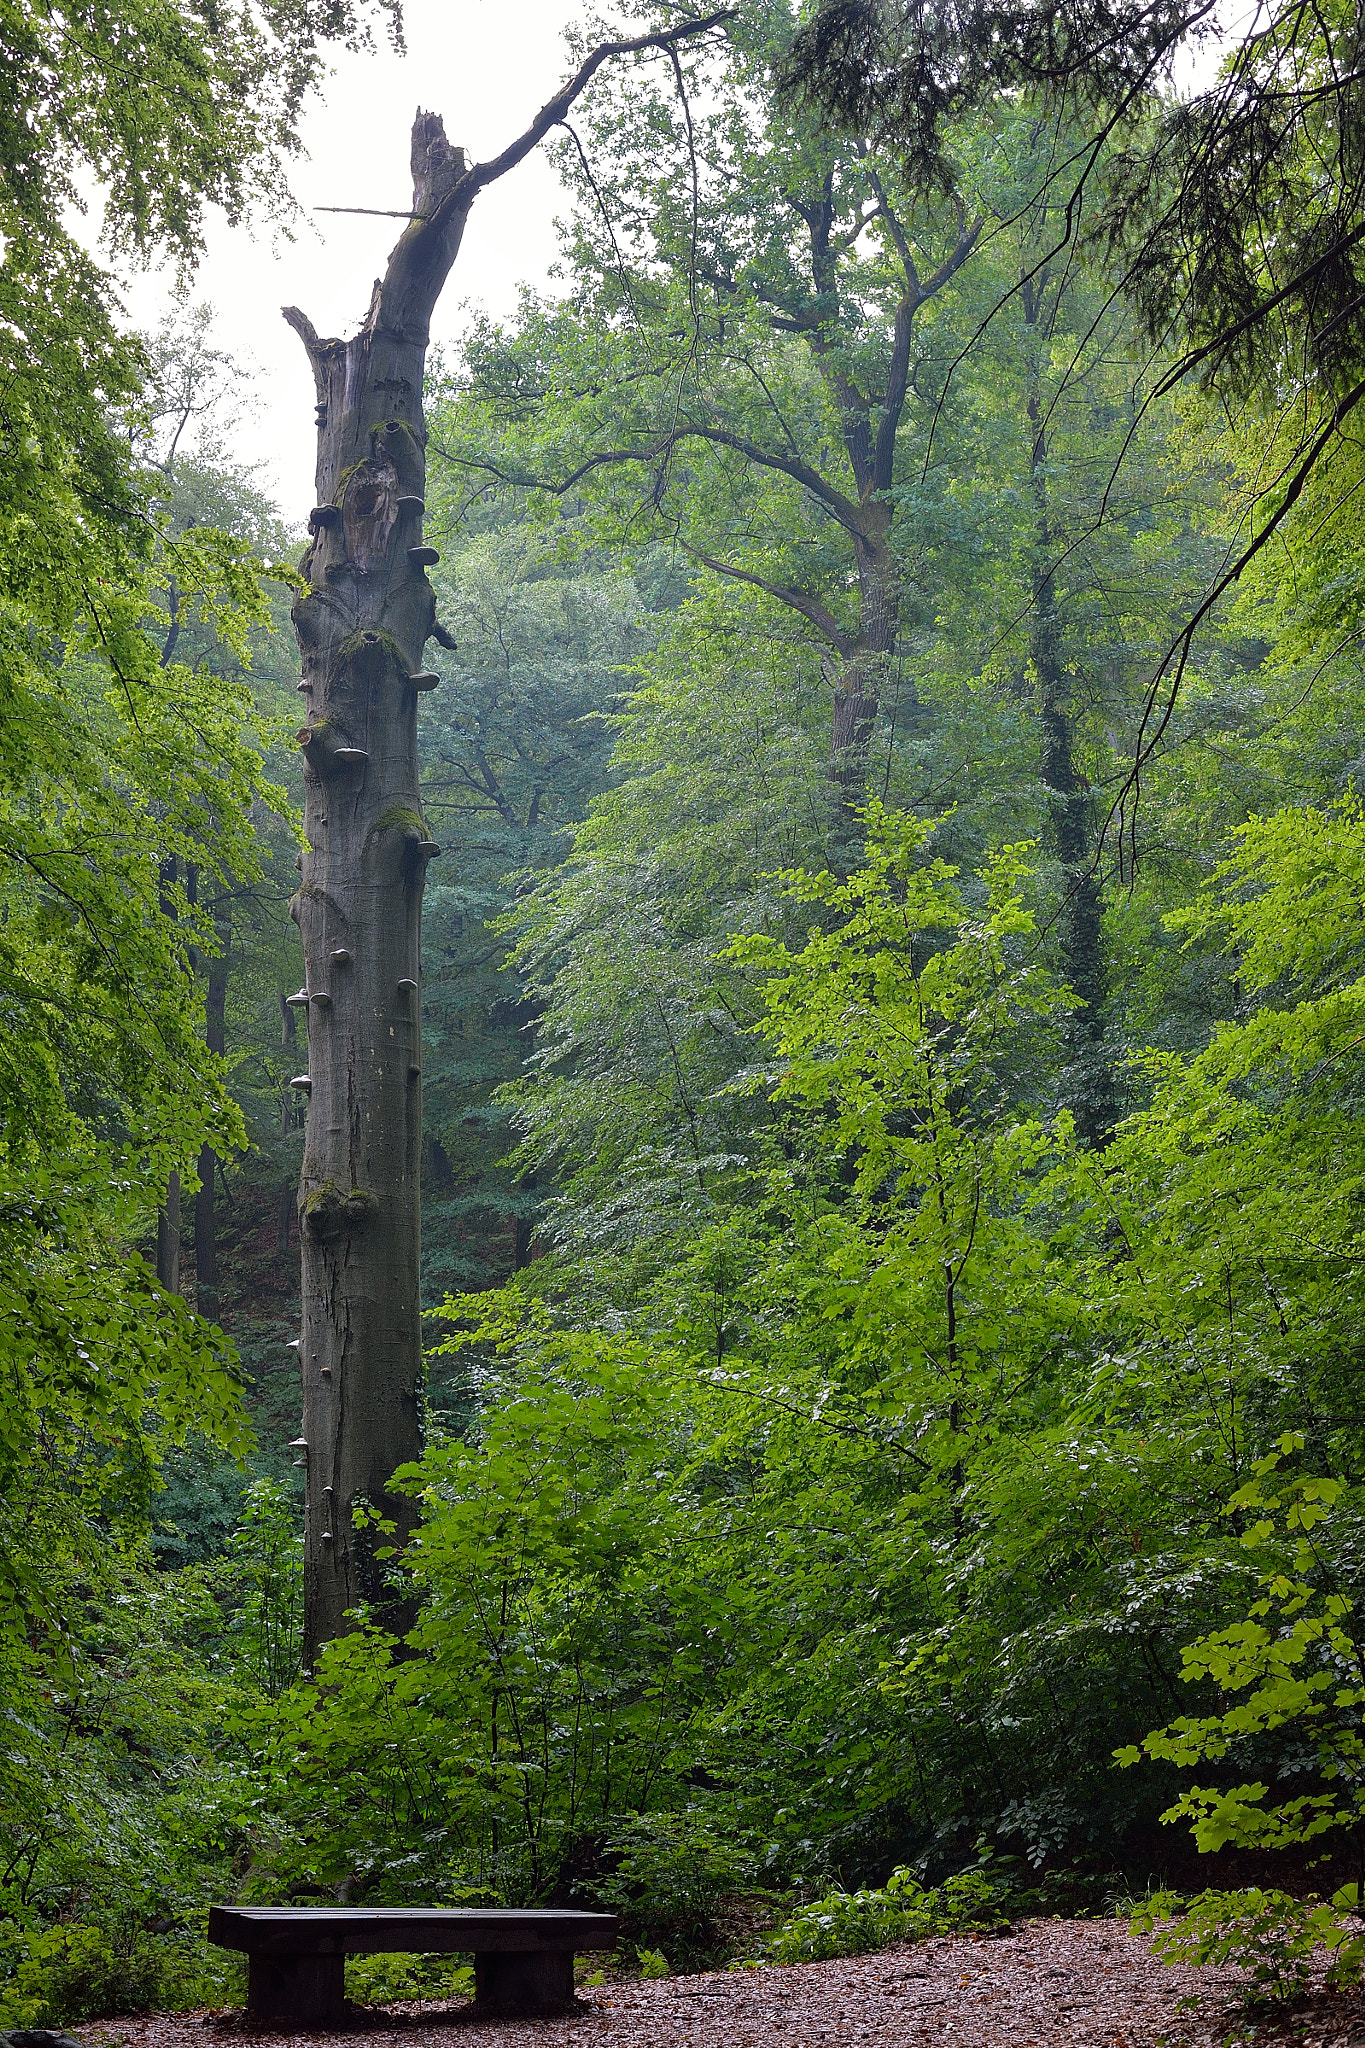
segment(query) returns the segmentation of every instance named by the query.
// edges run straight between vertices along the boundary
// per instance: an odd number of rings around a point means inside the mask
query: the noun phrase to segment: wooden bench
[[[213,1906],[207,1933],[214,1944],[246,1952],[248,1959],[248,2014],[254,2021],[317,2027],[338,2026],[345,2020],[344,1959],[346,1954],[404,1952],[474,1954],[476,2008],[486,2012],[546,2016],[568,2012],[573,2001],[573,1959],[577,1951],[607,1950],[616,1944],[618,1922],[614,1915],[574,1911],[465,1908],[317,1908]]]

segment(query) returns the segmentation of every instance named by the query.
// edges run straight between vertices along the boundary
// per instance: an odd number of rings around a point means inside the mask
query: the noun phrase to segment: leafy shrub
[[[984,1872],[975,1869],[955,1876],[936,1889],[926,1889],[908,1868],[896,1868],[882,1888],[848,1892],[840,1889],[798,1909],[766,1943],[767,1958],[784,1964],[868,1952],[898,1941],[923,1940],[934,1934],[1000,1925],[999,1892]]]
[[[636,1952],[642,1978],[649,1979],[659,1979],[668,1977],[671,1973],[670,1966],[662,1952],[641,1947]]]
[[[31,1934],[14,1933],[7,1952],[12,1974],[0,1985],[0,2023],[6,2026],[65,2025],[108,2015],[193,2009],[237,1997],[241,1989],[242,1963],[190,1935],[155,1935],[135,1926],[117,1930],[78,1921]]]
[[[398,2001],[440,2002],[474,1995],[474,1972],[472,1966],[458,1955],[379,1953],[347,1957],[345,1969],[346,1997],[356,2005],[375,2006]]]
[[[1322,1950],[1328,1957],[1327,1985],[1334,1992],[1359,1982],[1365,1958],[1365,1930],[1359,1918],[1359,1886],[1344,1883],[1328,1904],[1320,1898],[1299,1898],[1251,1886],[1240,1892],[1203,1892],[1185,1902],[1174,1892],[1155,1892],[1132,1918],[1133,1933],[1154,1933],[1151,1946],[1163,1962],[1229,1962],[1251,1973],[1252,1995],[1266,1999],[1290,1999],[1307,1990],[1315,1955]],[[1342,1914],[1355,1919],[1355,1927],[1342,1924]]]
[[[615,1865],[609,1875],[595,1879],[589,1888],[595,1901],[621,1915],[623,1939],[640,1953],[664,1953],[679,1967],[705,1967],[722,1959],[731,1945],[722,1922],[724,1905],[752,1876],[752,1855],[745,1845],[722,1833],[710,1820],[687,1812],[631,1815],[618,1824],[607,1845]]]
[[[1186,1902],[1171,1892],[1157,1893],[1134,1914],[1131,1924],[1135,1933],[1154,1933],[1153,1950],[1163,1961],[1238,1966],[1249,1970],[1254,1997],[1269,1999],[1293,1998],[1307,1988],[1314,1956],[1321,1950],[1328,1955],[1327,1985],[1336,1990],[1359,1982],[1365,1960],[1365,1931],[1360,1924],[1358,1886],[1346,1885],[1327,1904],[1316,1898],[1297,1899],[1280,1891],[1255,1888],[1226,1892],[1209,1890]],[[1343,1924],[1343,1914],[1357,1919],[1355,1928]]]
[[[1198,1849],[1214,1851],[1228,1844],[1260,1849],[1289,1847],[1357,1826],[1365,1809],[1359,1710],[1365,1702],[1365,1655],[1351,1599],[1339,1589],[1337,1569],[1322,1540],[1343,1486],[1331,1478],[1278,1470],[1305,1445],[1302,1432],[1285,1432],[1271,1452],[1252,1465],[1252,1477],[1232,1495],[1225,1512],[1254,1518],[1240,1538],[1242,1548],[1261,1553],[1269,1568],[1259,1575],[1260,1594],[1244,1619],[1182,1648],[1183,1679],[1214,1683],[1230,1706],[1210,1716],[1182,1716],[1114,1755],[1125,1768],[1147,1755],[1183,1766],[1222,1761],[1230,1752],[1291,1727],[1293,1741],[1312,1747],[1322,1788],[1267,1806],[1267,1782],[1189,1787],[1161,1817],[1166,1822],[1190,1816]]]

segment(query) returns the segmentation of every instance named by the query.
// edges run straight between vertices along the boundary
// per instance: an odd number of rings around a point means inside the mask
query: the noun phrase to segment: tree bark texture
[[[842,654],[834,682],[828,771],[834,794],[833,854],[840,871],[855,863],[861,848],[863,827],[859,809],[866,802],[869,753],[895,649],[899,615],[899,570],[890,549],[890,516],[885,519],[886,532],[854,536],[860,603],[859,635]],[[869,508],[873,514],[888,509],[876,504]]]
[[[166,1200],[158,1214],[156,1269],[158,1281],[166,1291],[178,1294],[180,1290],[181,1234],[181,1186],[179,1170],[172,1169],[169,1175]]]
[[[391,1625],[404,1625],[373,1560],[376,1547],[403,1547],[416,1521],[413,1501],[388,1490],[395,1469],[419,1456],[421,1349],[419,1288],[421,1132],[420,919],[425,870],[436,849],[422,815],[417,769],[417,694],[437,680],[422,671],[423,647],[438,629],[426,568],[438,558],[423,542],[426,435],[422,396],[431,315],[458,251],[469,211],[480,190],[519,164],[560,121],[603,63],[625,53],[670,49],[727,18],[721,13],[632,39],[598,45],[517,139],[494,159],[468,167],[435,114],[418,111],[411,137],[413,210],[353,339],[323,339],[295,307],[284,314],[306,346],[316,382],[318,435],[315,503],[293,616],[302,662],[305,833],[300,886],[291,907],[302,934],[306,984],[294,1000],[308,1019],[305,1145],[298,1206],[302,1252],[302,1424],[298,1446],[305,1469],[305,1659],[309,1666],[361,1601],[378,1605]],[[395,1526],[378,1543],[359,1506],[372,1507]]]
[[[901,606],[899,563],[893,541],[896,444],[907,401],[915,321],[921,309],[944,288],[974,250],[983,225],[957,202],[954,245],[929,276],[921,272],[904,227],[870,166],[869,177],[901,274],[887,364],[876,388],[859,385],[848,366],[845,340],[829,310],[840,303],[839,261],[852,244],[838,233],[834,172],[827,170],[817,190],[787,200],[804,224],[809,245],[808,278],[786,295],[763,292],[775,331],[803,336],[839,416],[842,444],[856,492],[850,493],[800,458],[697,423],[675,431],[677,441],[693,435],[728,445],[801,483],[842,528],[852,543],[858,588],[856,624],[846,629],[811,591],[780,585],[694,549],[706,566],[762,588],[806,617],[829,643],[823,671],[833,690],[828,768],[833,806],[831,863],[843,873],[861,854],[870,749],[895,653]]]
[[[421,397],[430,315],[458,249],[465,215],[457,211],[435,232],[430,221],[465,169],[436,116],[419,113],[412,135],[413,221],[400,239],[359,333],[350,341],[322,340],[294,308],[285,313],[307,346],[317,385],[318,448],[316,502],[293,615],[302,661],[305,834],[301,886],[291,905],[303,939],[308,1046],[305,1146],[298,1208],[302,1251],[302,1457],[306,1467],[305,1576],[307,1661],[362,1601],[384,1605],[384,1584],[373,1568],[374,1536],[355,1524],[358,1503],[394,1522],[400,1548],[413,1526],[413,1503],[388,1491],[394,1469],[420,1454],[419,1176],[421,1135],[420,920],[425,869],[435,850],[421,812],[415,722],[424,648],[436,622],[422,531],[426,435]]]

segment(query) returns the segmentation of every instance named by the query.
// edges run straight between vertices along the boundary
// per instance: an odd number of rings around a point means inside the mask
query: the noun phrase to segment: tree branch
[[[429,226],[436,233],[453,213],[466,211],[479,191],[517,166],[567,114],[600,67],[612,58],[654,49],[670,52],[679,42],[704,34],[736,16],[736,8],[724,8],[704,17],[691,18],[670,29],[597,45],[569,82],[544,105],[521,136],[489,162],[472,165],[432,216]]]
[[[797,587],[776,584],[752,572],[712,557],[680,537],[680,543],[687,553],[718,574],[747,583],[764,591],[806,618],[846,661],[851,657],[854,647],[851,637],[841,629],[831,613],[815,599]]]
[[[322,359],[324,350],[332,344],[322,341],[308,316],[295,306],[286,306],[281,309],[284,320],[298,334],[304,345],[313,369],[319,397],[323,396],[325,386]]]
[[[597,468],[658,461],[684,440],[696,439],[733,449],[758,465],[775,470],[810,491],[851,535],[862,537],[865,522],[860,507],[797,456],[790,457],[766,449],[724,429],[690,424],[670,430],[642,448],[601,450],[589,456],[564,477],[557,480],[510,471],[493,462],[446,456],[462,466],[481,469],[507,483],[562,496]]]

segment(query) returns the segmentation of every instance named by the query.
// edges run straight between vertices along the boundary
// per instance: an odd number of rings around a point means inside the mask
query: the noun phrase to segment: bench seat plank
[[[473,1953],[475,1964],[476,2006],[483,2011],[550,2015],[571,2009],[574,1952],[611,1949],[619,1926],[615,1915],[554,1909],[241,1907],[211,1906],[207,1933],[214,1944],[247,1952],[249,1960],[248,2012],[255,2021],[337,2027],[344,2023],[344,1956],[361,1953]]]
[[[552,1909],[210,1907],[208,1935],[215,1944],[259,1955],[419,1952],[423,1953],[586,1951],[613,1948],[618,1925],[615,1915]]]

